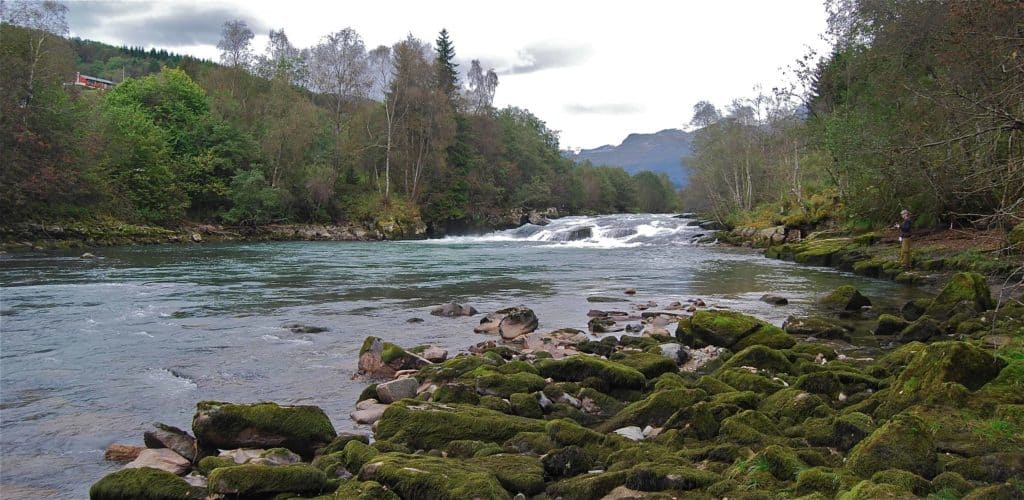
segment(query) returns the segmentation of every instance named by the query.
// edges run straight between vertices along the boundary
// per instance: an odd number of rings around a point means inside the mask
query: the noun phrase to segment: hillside
[[[570,151],[564,152],[565,156],[577,162],[588,160],[596,165],[620,166],[631,174],[646,170],[661,173],[666,173],[678,188],[686,184],[687,173],[682,164],[682,159],[691,155],[690,146],[693,134],[677,129],[667,129],[651,134],[632,133],[618,146],[607,145],[592,149],[584,149],[574,153]]]

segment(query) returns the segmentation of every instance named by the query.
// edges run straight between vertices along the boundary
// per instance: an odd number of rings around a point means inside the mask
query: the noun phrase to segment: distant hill
[[[667,174],[674,184],[680,187],[686,184],[687,173],[682,166],[682,159],[691,155],[690,145],[692,138],[692,133],[676,129],[667,129],[651,134],[631,134],[618,146],[607,145],[592,149],[584,149],[577,152],[569,151],[562,152],[565,156],[578,162],[589,160],[595,165],[621,166],[632,175],[645,170]]]

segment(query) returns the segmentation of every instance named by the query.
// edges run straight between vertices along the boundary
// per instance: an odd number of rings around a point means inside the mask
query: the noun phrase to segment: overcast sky
[[[606,144],[619,144],[630,132],[649,133],[668,128],[685,128],[697,100],[708,100],[722,107],[734,98],[752,95],[755,84],[769,89],[786,81],[781,72],[812,47],[824,52],[825,11],[821,0],[635,0],[623,2],[547,0],[522,0],[514,2],[462,1],[434,2],[395,0],[376,2],[290,0],[132,1],[78,0],[68,1],[71,35],[118,45],[157,47],[214,60],[220,58],[216,46],[224,20],[243,19],[257,35],[252,45],[258,53],[265,47],[268,29],[284,29],[292,43],[300,48],[315,45],[324,35],[350,26],[360,34],[368,48],[396,43],[409,33],[432,44],[441,28],[448,28],[463,71],[472,59],[480,59],[485,68],[493,67],[500,76],[495,105],[527,108],[561,134],[561,146],[591,148]]]

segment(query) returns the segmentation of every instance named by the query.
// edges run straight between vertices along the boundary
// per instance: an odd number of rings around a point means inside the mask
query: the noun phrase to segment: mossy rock
[[[795,247],[793,259],[799,263],[808,265],[828,267],[838,262],[837,255],[853,243],[851,239],[847,238],[830,238],[826,239],[820,239],[811,241],[807,241]]]
[[[962,498],[965,500],[1020,500],[1024,495],[1024,487],[1019,483],[1016,484],[1004,483],[977,488]]]
[[[530,393],[543,389],[547,383],[541,376],[526,372],[518,372],[509,374],[492,373],[475,377],[476,390],[479,394],[507,398],[515,393]]]
[[[965,479],[991,483],[1002,482],[1014,479],[1024,481],[1024,452],[1009,452],[1007,453],[996,453],[964,459],[947,465],[946,471],[958,473]]]
[[[620,412],[626,405],[620,401],[595,389],[587,387],[581,390],[579,396],[583,409],[589,413],[595,415],[600,418],[608,418]]]
[[[368,445],[370,441],[368,435],[359,433],[342,432],[330,443],[319,450],[318,454],[328,454],[343,450],[349,441],[358,441]]]
[[[376,390],[378,383],[371,383],[362,390],[356,401],[362,401],[370,399],[377,399],[378,397]]]
[[[796,381],[793,387],[816,394],[825,395],[835,399],[841,392],[850,395],[868,389],[874,390],[878,388],[880,383],[876,378],[857,372],[840,369],[826,369],[822,371],[801,375]]]
[[[376,481],[359,481],[354,479],[345,482],[334,492],[325,498],[343,500],[401,500],[401,498],[393,492]]]
[[[362,466],[382,452],[378,448],[364,444],[360,441],[350,441],[340,453],[339,458],[346,470],[354,474],[357,473]]]
[[[658,391],[676,389],[690,388],[692,383],[677,372],[679,371],[672,371],[674,372],[660,374],[657,378],[653,380],[653,391]],[[648,384],[649,389],[652,384]]]
[[[847,457],[846,468],[860,477],[869,477],[877,472],[892,468],[900,469],[912,472],[928,479],[936,475],[937,461],[934,443],[924,422],[919,418],[904,414],[900,414],[891,419],[854,447]]]
[[[990,289],[984,277],[980,274],[973,272],[960,272],[953,275],[939,294],[928,307],[926,314],[939,319],[946,319],[957,304],[964,301],[971,305],[978,313],[994,308],[996,304],[992,298]]]
[[[790,316],[783,325],[785,331],[790,334],[812,337],[819,339],[840,339],[849,338],[845,329],[837,324],[827,319],[815,316],[807,317],[800,317]]]
[[[600,428],[607,432],[626,426],[635,425],[642,428],[648,425],[658,427],[665,423],[668,418],[681,409],[688,407],[699,401],[706,399],[707,395],[702,389],[676,389],[653,393],[643,400],[628,405],[613,417],[601,424]]]
[[[707,487],[721,480],[721,476],[709,471],[687,466],[671,465],[661,463],[648,462],[638,464],[630,470],[624,485],[633,490],[650,492],[665,491],[689,491]]]
[[[509,399],[513,414],[518,416],[535,419],[543,418],[543,411],[536,397],[530,394],[522,393],[516,393],[510,395]]]
[[[414,403],[404,400],[393,404],[386,410],[377,424],[377,439],[390,440],[421,449],[441,449],[448,442],[459,439],[469,439],[497,443],[502,443],[520,432],[539,432],[545,429],[544,422],[521,417],[508,415],[488,409],[464,405],[445,405],[433,403]]]
[[[997,413],[993,415],[979,405],[967,405],[963,406],[917,405],[904,411],[919,418],[925,422],[930,431],[937,448],[949,454],[961,457],[972,457],[1024,449],[1024,426],[1004,418]]]
[[[851,285],[842,285],[819,300],[820,304],[827,307],[838,310],[851,311],[858,311],[863,307],[871,305],[871,301]]]
[[[721,381],[713,377],[705,375],[700,377],[694,386],[703,390],[710,395],[715,395],[730,392],[736,392],[736,389]]]
[[[312,458],[317,449],[331,442],[337,434],[327,415],[317,406],[281,406],[275,403],[235,404],[212,401],[201,401],[197,405],[192,427],[200,449],[269,448],[284,447],[297,453],[307,460]]]
[[[874,257],[852,263],[852,271],[859,275],[876,278],[881,277],[883,270],[887,264],[892,260],[880,257]]]
[[[418,371],[416,376],[417,380],[427,381],[436,383],[452,381],[473,370],[485,365],[494,367],[495,363],[480,356],[466,355],[459,355],[442,363],[429,365],[423,367]]]
[[[565,500],[589,500],[603,497],[615,488],[624,484],[630,474],[630,469],[596,474],[586,474],[563,480],[550,485],[545,490],[549,498],[561,498]]]
[[[760,459],[767,463],[768,471],[777,479],[784,481],[790,481],[796,479],[798,473],[803,470],[808,468],[806,464],[798,457],[794,450],[777,445],[771,445],[764,448],[755,458],[755,460]]]
[[[546,427],[546,431],[551,440],[561,446],[575,445],[582,446],[603,441],[605,436],[601,433],[584,427],[573,421],[562,419],[548,421]]]
[[[988,405],[1009,404],[1024,404],[1024,360],[1017,359],[1011,362],[1002,369],[997,377],[989,382],[974,394],[972,398],[974,401]]]
[[[762,396],[752,391],[734,391],[713,395],[710,402],[716,405],[721,404],[733,404],[743,409],[757,409],[762,400]]]
[[[780,328],[766,323],[752,333],[742,338],[730,348],[737,351],[745,349],[752,346],[762,346],[774,349],[787,349],[795,346],[796,342],[793,337]]]
[[[892,389],[878,410],[882,416],[891,415],[918,402],[924,402],[948,392],[943,390],[942,385],[949,382],[959,384],[972,391],[978,389],[998,376],[1006,362],[971,344],[957,341],[947,341],[927,345],[916,354],[892,384]]]
[[[508,400],[502,398],[497,396],[485,395],[480,398],[478,405],[482,408],[491,410],[505,414],[512,415],[512,407]]]
[[[762,413],[755,410],[746,410],[721,421],[719,436],[729,442],[744,444],[763,444],[778,441],[782,433],[773,420]]]
[[[545,488],[544,466],[539,458],[522,455],[497,454],[484,457],[476,457],[470,462],[475,466],[479,467],[493,474],[506,490],[513,493],[521,493],[527,496],[537,495],[543,492]]]
[[[491,472],[468,462],[429,456],[390,453],[380,455],[361,469],[359,475],[360,479],[376,481],[390,489],[403,498],[413,498],[427,500],[450,500],[470,498],[510,499],[511,495]]]
[[[761,327],[764,323],[756,318],[735,311],[715,310],[699,310],[690,318],[690,326],[696,339],[707,345],[712,345],[729,348],[736,344],[739,340]]]
[[[587,472],[592,467],[593,463],[591,457],[580,447],[575,445],[571,445],[560,449],[552,451],[541,458],[544,474],[548,478],[557,479],[571,477]]]
[[[535,365],[542,376],[561,381],[581,381],[588,377],[599,377],[606,381],[611,388],[642,389],[646,382],[646,377],[638,371],[622,364],[586,355],[575,355],[558,360],[552,359],[538,360]]]
[[[479,403],[480,397],[476,390],[475,386],[459,383],[450,383],[440,385],[433,393],[430,400],[439,403],[458,403],[475,405]]]
[[[217,468],[238,465],[233,459],[227,457],[213,456],[206,456],[199,461],[196,465],[197,470],[204,475],[208,476],[211,471]]]
[[[689,407],[680,409],[663,424],[665,429],[679,429],[683,436],[704,440],[711,439],[719,433],[719,421],[712,409],[711,404],[707,402],[699,402]]]
[[[905,490],[911,491],[915,495],[922,497],[926,496],[933,490],[930,482],[920,476],[908,471],[897,469],[888,469],[876,473],[869,479],[876,484],[890,484],[898,486]]]
[[[942,328],[939,322],[927,315],[925,315],[911,323],[898,333],[898,340],[905,343],[910,342],[925,342],[942,334]]]
[[[97,500],[172,500],[201,499],[205,497],[205,492],[201,489],[194,488],[181,478],[174,474],[161,470],[144,467],[123,469],[107,475],[92,485],[89,491],[90,499]]]
[[[217,468],[209,475],[208,491],[212,493],[245,497],[251,497],[281,493],[313,494],[322,492],[327,486],[327,477],[323,471],[306,464],[276,466],[253,464],[246,464],[230,467]]]
[[[878,317],[876,328],[873,330],[874,335],[894,335],[904,330],[910,323],[906,320],[900,317],[889,314],[883,314]]]
[[[781,426],[785,426],[797,424],[811,417],[827,417],[833,412],[820,397],[795,388],[785,388],[765,398],[758,409],[766,415],[777,420]]]
[[[609,357],[609,359],[616,362],[632,368],[638,371],[649,379],[653,379],[665,373],[673,373],[678,372],[678,367],[675,361],[663,355],[645,352],[619,352]]]
[[[909,490],[900,486],[891,484],[878,484],[868,480],[863,480],[855,485],[851,490],[842,492],[837,498],[840,500],[863,500],[886,499],[899,499],[914,498],[913,493]]]
[[[971,490],[973,486],[959,474],[951,471],[944,471],[931,480],[931,487],[933,491],[941,495],[944,491],[950,494],[946,496],[952,496],[959,497]]]
[[[715,377],[730,386],[743,391],[751,391],[756,393],[768,395],[784,387],[782,383],[759,374],[752,373],[744,369],[734,369],[733,368],[716,370]]]
[[[826,498],[834,498],[839,491],[852,485],[852,478],[842,470],[823,467],[814,467],[800,471],[797,475],[795,487],[794,487],[796,495],[802,497],[816,493],[822,494]]]
[[[722,365],[721,369],[739,368],[745,366],[753,367],[775,373],[793,373],[794,369],[793,365],[783,353],[774,349],[760,345],[755,345],[744,349],[731,357]]]
[[[519,453],[528,453],[536,455],[542,455],[558,447],[554,440],[545,432],[520,432],[502,444],[505,449]]]

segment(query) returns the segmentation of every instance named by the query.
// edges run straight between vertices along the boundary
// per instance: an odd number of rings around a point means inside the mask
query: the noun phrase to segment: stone
[[[204,490],[208,487],[208,481],[206,477],[195,472],[192,472],[182,477],[189,485],[195,488],[200,488]]]
[[[925,478],[932,478],[937,473],[937,459],[934,443],[926,424],[919,418],[901,413],[891,419],[854,447],[847,457],[846,468],[861,477],[870,477],[877,472],[889,469],[900,469],[915,473]]]
[[[317,406],[283,406],[273,403],[235,404],[213,401],[203,401],[197,404],[197,410],[193,419],[193,432],[201,449],[259,448],[285,447],[297,453],[306,459],[311,458],[318,448],[332,441],[337,434],[327,415]]]
[[[453,303],[448,303],[430,310],[430,314],[436,316],[450,317],[467,316],[472,316],[478,313],[476,309],[470,306],[465,306],[461,304]]]
[[[448,351],[442,348],[435,346],[430,346],[421,353],[421,357],[433,363],[440,363],[445,361],[448,357]]]
[[[635,295],[637,292],[638,291],[634,288],[628,288],[623,292],[627,295]]]
[[[97,257],[93,254],[88,252],[86,252],[82,254],[80,258],[83,259],[94,259]]]
[[[187,481],[176,475],[159,469],[147,468],[131,468],[118,471],[104,477],[90,488],[88,497],[92,500],[112,500],[135,499],[142,500],[202,498],[201,491],[198,496]]]
[[[788,303],[788,299],[776,295],[766,294],[761,296],[760,300],[769,304],[778,306],[787,305]]]
[[[358,423],[367,425],[375,423],[379,420],[390,405],[380,403],[372,399],[357,403],[356,410],[350,414],[351,418]]]
[[[104,453],[104,459],[109,461],[124,462],[129,462],[136,459],[142,451],[146,449],[145,447],[122,444],[115,443],[108,446]]]
[[[686,349],[687,359],[680,367],[681,371],[693,373],[699,370],[707,364],[718,359],[723,354],[729,351],[728,349],[715,346],[708,346],[698,349],[694,349],[690,348]]]
[[[474,328],[474,333],[499,334],[500,321],[504,318],[504,315],[495,313],[490,313],[481,319],[479,325]]]
[[[626,427],[620,428],[613,431],[616,434],[626,438],[633,441],[640,441],[644,439],[643,431],[640,427],[636,426],[628,426]]]
[[[973,272],[959,272],[953,275],[939,294],[928,307],[925,314],[940,319],[946,319],[950,317],[957,304],[961,302],[967,302],[976,312],[982,312],[995,308],[995,303],[992,298],[990,289],[983,275]]]
[[[835,309],[849,311],[857,311],[866,306],[871,306],[871,301],[863,295],[854,287],[850,285],[844,285],[839,287],[821,299],[820,303],[825,306]]]
[[[881,314],[878,319],[877,325],[874,331],[874,335],[894,335],[904,330],[910,323],[906,320],[897,316],[889,314]]]
[[[175,427],[160,423],[155,423],[153,428],[144,432],[144,443],[149,448],[168,448],[185,458],[191,462],[195,462],[197,458],[197,448],[195,438],[190,435],[185,431]]]
[[[378,399],[380,403],[388,404],[406,398],[411,398],[415,397],[420,383],[414,378],[410,377],[390,381],[378,384],[376,388]]]
[[[188,472],[191,466],[191,462],[187,459],[167,448],[162,448],[156,449],[148,448],[140,452],[137,458],[123,467],[128,468],[141,468],[146,467],[165,471],[180,476]]]
[[[326,489],[327,479],[325,472],[306,464],[275,466],[256,464],[247,464],[238,466],[217,468],[210,473],[208,480],[210,492],[241,498],[271,497],[278,493],[303,494],[314,494]]]
[[[409,352],[398,346],[373,336],[369,336],[364,341],[359,353],[358,370],[356,376],[365,376],[373,378],[393,378],[399,370],[417,369],[431,364],[428,360]]]
[[[443,449],[450,441],[464,439],[500,444],[521,432],[543,432],[546,426],[544,421],[505,414],[500,412],[481,407],[464,405],[452,405],[404,400],[391,405],[377,424],[376,438],[406,445],[414,449]]]
[[[251,459],[248,463],[254,464],[271,465],[277,466],[284,465],[291,465],[301,462],[301,457],[287,449],[281,448],[276,448],[267,450],[258,457]]]
[[[905,343],[916,341],[924,342],[937,336],[941,335],[941,324],[937,321],[926,315],[911,323],[899,332],[898,337],[899,341]]]
[[[539,320],[532,310],[524,306],[516,306],[518,307],[509,308],[498,311],[499,314],[505,314],[499,325],[499,333],[503,339],[510,340],[535,331],[539,324]]]
[[[195,232],[193,232],[190,237],[191,241],[195,242],[196,243],[202,242],[202,237],[199,233]]]
[[[239,448],[237,449],[225,450],[220,452],[219,457],[232,460],[236,464],[243,464],[248,462],[263,455],[267,450],[263,449]]]
[[[802,317],[790,316],[783,324],[782,328],[788,333],[793,335],[812,336],[819,339],[843,339],[848,337],[846,330],[840,326],[826,319],[818,317]]]
[[[680,344],[674,343],[660,344],[659,348],[662,355],[674,361],[678,365],[686,362],[689,357],[686,349]]]

